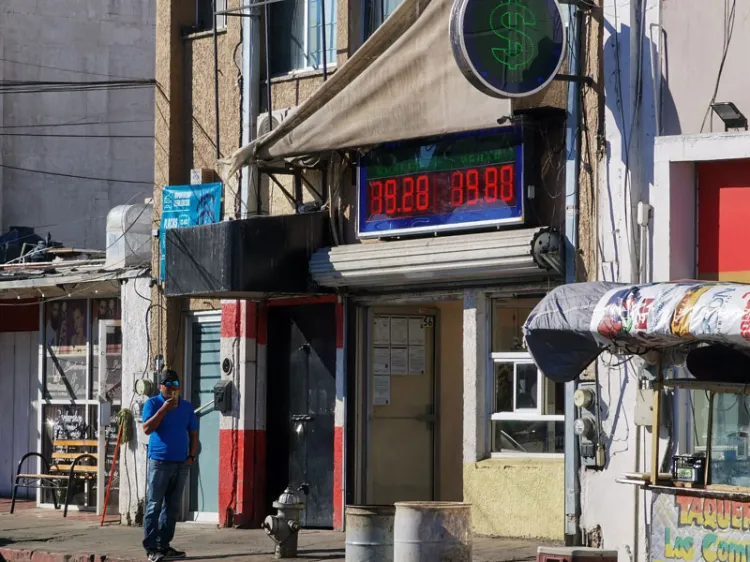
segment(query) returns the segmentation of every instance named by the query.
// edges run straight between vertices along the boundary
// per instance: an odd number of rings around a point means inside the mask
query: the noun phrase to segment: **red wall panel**
[[[697,167],[698,193],[698,275],[700,279],[750,282],[750,253],[747,242],[750,231],[750,159],[698,163]]]

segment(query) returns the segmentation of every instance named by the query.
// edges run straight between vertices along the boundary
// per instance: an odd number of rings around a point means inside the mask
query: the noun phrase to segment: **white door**
[[[39,452],[38,425],[38,401],[39,391],[38,372],[39,332],[9,332],[0,334],[0,389],[0,409],[6,422],[0,425],[0,496],[10,497],[12,490],[12,483],[20,460],[27,452]],[[35,490],[31,489],[19,488],[19,497],[35,498]],[[24,470],[36,471],[36,460],[24,466]]]

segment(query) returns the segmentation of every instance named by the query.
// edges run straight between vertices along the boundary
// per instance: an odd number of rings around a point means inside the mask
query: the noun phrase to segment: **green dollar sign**
[[[494,34],[505,42],[505,47],[491,48],[492,54],[497,61],[512,70],[518,70],[529,64],[537,55],[536,45],[526,32],[530,28],[535,28],[536,24],[535,16],[526,6],[524,0],[505,0],[494,8],[490,16],[490,27]]]

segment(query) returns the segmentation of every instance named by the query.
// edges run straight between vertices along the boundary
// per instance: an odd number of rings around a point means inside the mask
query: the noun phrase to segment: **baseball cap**
[[[164,384],[170,382],[179,381],[179,378],[176,372],[172,370],[168,370],[161,373],[159,380],[160,384]]]

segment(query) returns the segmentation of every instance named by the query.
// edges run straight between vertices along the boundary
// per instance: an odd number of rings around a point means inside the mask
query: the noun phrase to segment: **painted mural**
[[[652,562],[665,562],[671,560],[678,560],[686,562],[747,562],[750,555],[750,501],[740,501],[683,495],[655,494],[652,506],[652,517],[650,549]]]

